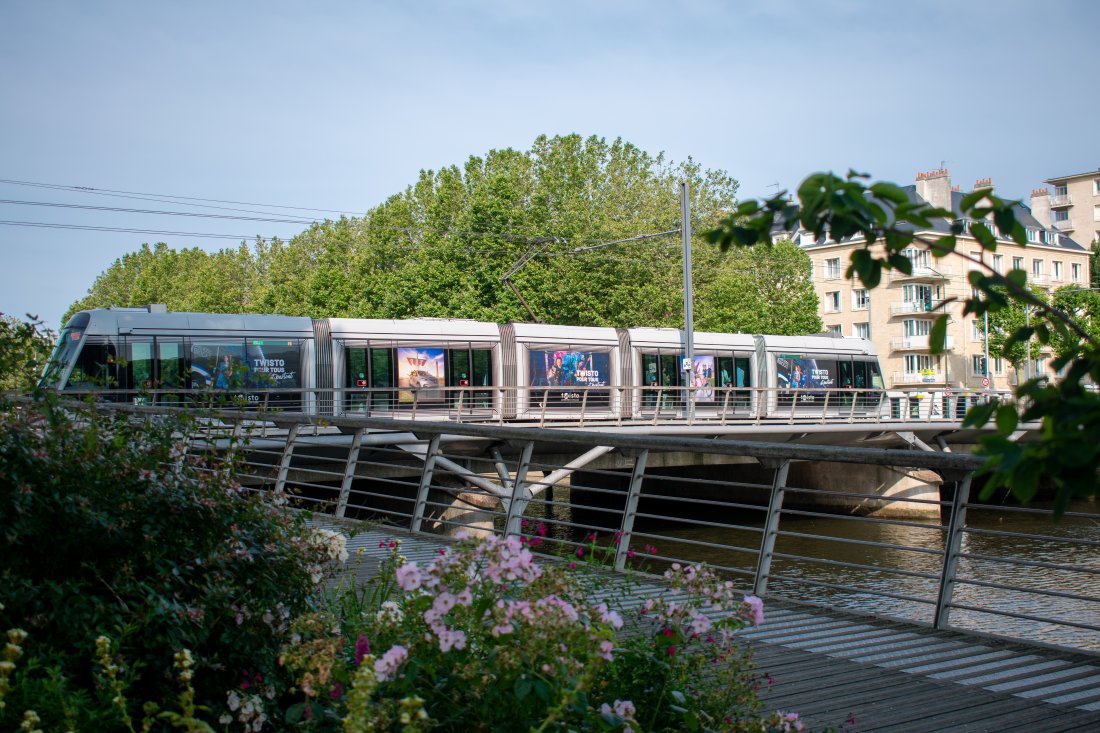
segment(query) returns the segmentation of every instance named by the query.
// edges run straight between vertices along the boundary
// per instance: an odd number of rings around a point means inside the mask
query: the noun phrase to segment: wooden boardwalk
[[[924,626],[837,612],[766,599],[764,625],[742,632],[763,678],[770,679],[762,695],[767,708],[798,712],[811,729],[853,721],[847,728],[863,733],[1012,732],[1100,731],[1100,655],[1080,653],[956,632],[937,631]],[[422,563],[430,563],[447,540],[412,536],[401,530],[364,526],[316,516],[316,523],[358,531],[347,543],[353,559],[362,547],[361,561],[353,571],[364,580],[389,551],[378,546],[400,538],[403,556]],[[669,591],[657,581],[644,581],[635,588],[634,602],[640,605],[643,597]]]

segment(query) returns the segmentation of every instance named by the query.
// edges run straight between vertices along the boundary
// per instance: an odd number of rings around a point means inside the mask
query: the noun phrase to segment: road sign
[[[984,388],[988,388],[990,384],[990,381],[988,377],[983,377],[982,380],[982,387]]]
[[[693,372],[693,360],[689,358],[682,358],[682,371],[690,373]]]
[[[953,395],[953,391],[951,388],[947,388],[944,390],[944,394],[949,397]]]

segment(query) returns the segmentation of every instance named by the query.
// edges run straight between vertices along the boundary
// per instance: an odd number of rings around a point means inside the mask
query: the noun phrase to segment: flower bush
[[[593,598],[593,582],[606,586],[606,576],[577,570],[576,563],[539,565],[529,551],[530,539],[466,536],[425,565],[403,559],[398,542],[372,582],[389,590],[371,594],[355,614],[316,613],[297,624],[281,659],[298,681],[299,700],[287,720],[320,728],[340,726],[344,731],[649,731],[791,731],[803,729],[796,713],[780,713],[759,717],[758,676],[734,635],[737,629],[764,621],[761,601],[743,597],[706,567],[673,565],[665,575],[677,601],[655,596],[631,615]],[[356,605],[332,599],[343,611]]]
[[[227,690],[241,691],[242,675],[260,675],[274,692],[262,698],[265,715],[283,717],[274,710],[291,681],[278,663],[279,650],[289,641],[291,621],[314,608],[323,569],[347,553],[336,538],[316,533],[231,480],[230,466],[210,464],[187,456],[179,438],[189,427],[174,421],[140,423],[43,401],[0,406],[0,630],[22,629],[18,670],[0,662],[3,705],[0,709],[0,730],[18,729],[25,710],[34,710],[43,730],[127,729],[126,720],[142,720],[145,702],[168,710],[177,700],[180,670],[173,669],[177,654],[189,649],[187,670],[196,709],[224,710]],[[111,639],[110,663],[105,660],[102,637]]]

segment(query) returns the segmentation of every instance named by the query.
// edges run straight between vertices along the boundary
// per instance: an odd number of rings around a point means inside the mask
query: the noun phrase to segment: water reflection
[[[1093,503],[1079,502],[1069,510],[1092,514],[1088,517],[1067,517],[1055,525],[1047,514],[1012,513],[996,507],[972,507],[968,513],[953,603],[972,608],[952,608],[951,626],[1100,652],[1100,632],[1074,627],[1061,622],[1100,623],[1097,599],[1100,595],[1100,518]],[[928,623],[933,619],[944,558],[945,527],[936,520],[893,522],[862,518],[784,513],[767,591],[775,596]],[[669,513],[653,512],[640,514],[632,546],[656,545],[663,561],[706,562],[748,585],[756,569],[763,530],[764,509],[712,509],[692,518],[698,525]],[[549,537],[562,543],[579,542],[594,529],[608,535],[620,525],[619,509],[577,512],[570,505],[569,487],[556,487],[552,502],[532,504],[531,516],[546,521]],[[989,611],[1044,617],[1051,623],[994,615]],[[579,519],[589,526],[581,531],[569,526]]]

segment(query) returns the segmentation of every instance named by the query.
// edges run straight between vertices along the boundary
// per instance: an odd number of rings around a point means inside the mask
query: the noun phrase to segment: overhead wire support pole
[[[687,388],[685,404],[687,421],[694,419],[694,390],[690,389],[694,378],[693,309],[691,242],[690,205],[690,194],[688,182],[684,181],[681,185],[681,229],[683,249],[684,297],[684,324],[685,342],[684,369],[686,373],[685,382]]]
[[[501,281],[509,287],[527,311],[533,321],[537,323],[543,323],[535,314],[516,286],[512,283],[510,278],[529,263],[535,257],[542,253],[550,243],[557,241],[557,237],[550,236],[537,239],[533,241],[528,249],[506,273],[501,277]]]

